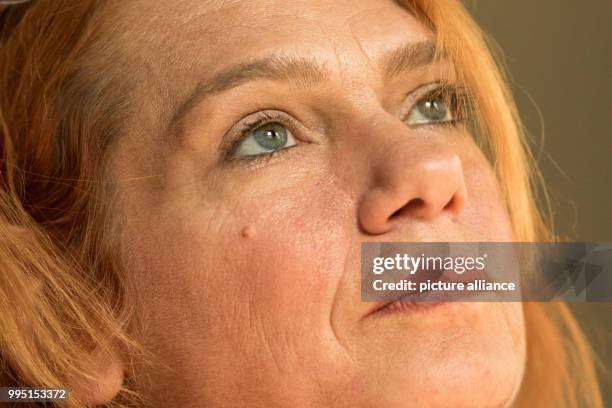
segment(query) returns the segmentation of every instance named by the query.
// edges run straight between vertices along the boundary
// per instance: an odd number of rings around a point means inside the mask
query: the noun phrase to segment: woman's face
[[[176,2],[132,2],[119,8],[117,39],[129,61],[118,65],[138,71],[137,106],[126,134],[113,149],[113,176],[119,183],[122,258],[142,316],[139,339],[155,352],[154,367],[136,371],[140,387],[159,406],[261,406],[322,407],[502,406],[511,400],[520,383],[524,364],[524,331],[521,304],[453,303],[396,314],[369,314],[375,304],[360,302],[360,243],[384,241],[511,241],[512,231],[491,167],[462,123],[453,123],[452,105],[428,95],[443,83],[452,84],[452,68],[443,62],[431,64],[432,33],[411,14],[390,0],[310,0],[212,1],[187,0]]]

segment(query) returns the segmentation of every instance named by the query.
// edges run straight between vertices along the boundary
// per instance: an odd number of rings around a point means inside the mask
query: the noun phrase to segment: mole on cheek
[[[245,226],[241,231],[241,236],[245,239],[247,239],[252,238],[255,232],[253,227],[249,225],[250,226]]]

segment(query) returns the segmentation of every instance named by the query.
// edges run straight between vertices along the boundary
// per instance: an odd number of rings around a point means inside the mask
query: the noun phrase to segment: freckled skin
[[[460,303],[382,319],[363,319],[371,305],[360,302],[359,257],[361,241],[512,241],[512,230],[491,167],[463,126],[432,126],[410,128],[398,118],[407,93],[441,78],[435,69],[414,71],[391,83],[383,83],[376,60],[384,51],[406,41],[432,39],[432,34],[406,11],[390,1],[263,0],[244,3],[185,0],[172,3],[135,1],[119,9],[118,21],[135,30],[122,36],[133,57],[149,62],[147,77],[137,89],[140,102],[127,133],[113,150],[113,176],[121,180],[161,173],[164,183],[145,178],[143,182],[121,184],[118,206],[122,213],[122,255],[137,302],[141,328],[133,334],[154,353],[153,368],[135,367],[137,386],[158,407],[499,407],[510,403],[522,379],[526,351],[521,304]],[[165,143],[159,128],[165,112],[160,106],[176,107],[201,78],[230,64],[275,52],[287,52],[324,62],[331,74],[324,86],[305,88],[292,83],[260,81],[243,85],[199,103],[184,117],[181,143]],[[224,134],[245,116],[266,109],[281,110],[295,118],[297,145],[263,164],[251,165],[220,161],[218,147]]]

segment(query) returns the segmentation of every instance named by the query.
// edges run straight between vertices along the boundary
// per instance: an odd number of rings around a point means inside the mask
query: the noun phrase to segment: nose
[[[381,234],[389,231],[399,224],[411,219],[430,222],[445,217],[455,222],[465,206],[467,198],[463,167],[460,157],[449,145],[438,139],[420,135],[407,135],[406,128],[397,130],[399,134],[378,138],[378,154],[370,155],[370,184],[362,197],[358,211],[359,224],[364,231],[371,234]],[[407,141],[406,136],[412,139]]]

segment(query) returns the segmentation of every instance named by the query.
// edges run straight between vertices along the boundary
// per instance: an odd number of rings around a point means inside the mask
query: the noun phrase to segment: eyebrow
[[[260,59],[239,63],[224,69],[214,75],[210,78],[198,84],[185,100],[179,106],[174,113],[168,130],[180,133],[183,119],[194,107],[210,96],[224,92],[249,82],[261,79],[284,82],[292,82],[303,87],[313,87],[319,85],[329,79],[330,72],[325,65],[312,58],[272,55]],[[437,50],[435,42],[429,40],[417,42],[407,42],[397,48],[383,54],[380,60],[381,70],[384,78],[388,79],[433,63],[437,54]]]
[[[324,65],[311,58],[293,57],[278,55],[272,55],[260,59],[236,64],[220,71],[207,80],[200,82],[175,112],[170,123],[170,130],[180,128],[183,119],[189,111],[208,97],[218,94],[252,81],[263,79],[285,82],[291,81],[303,87],[311,87],[321,83],[330,76]]]
[[[431,41],[423,41],[421,42],[411,42],[405,43],[399,47],[384,54],[382,58],[382,71],[385,78],[391,78],[399,75],[407,71],[411,71],[424,66],[433,64],[437,56],[445,57],[443,53],[437,54],[438,49],[435,42]]]

